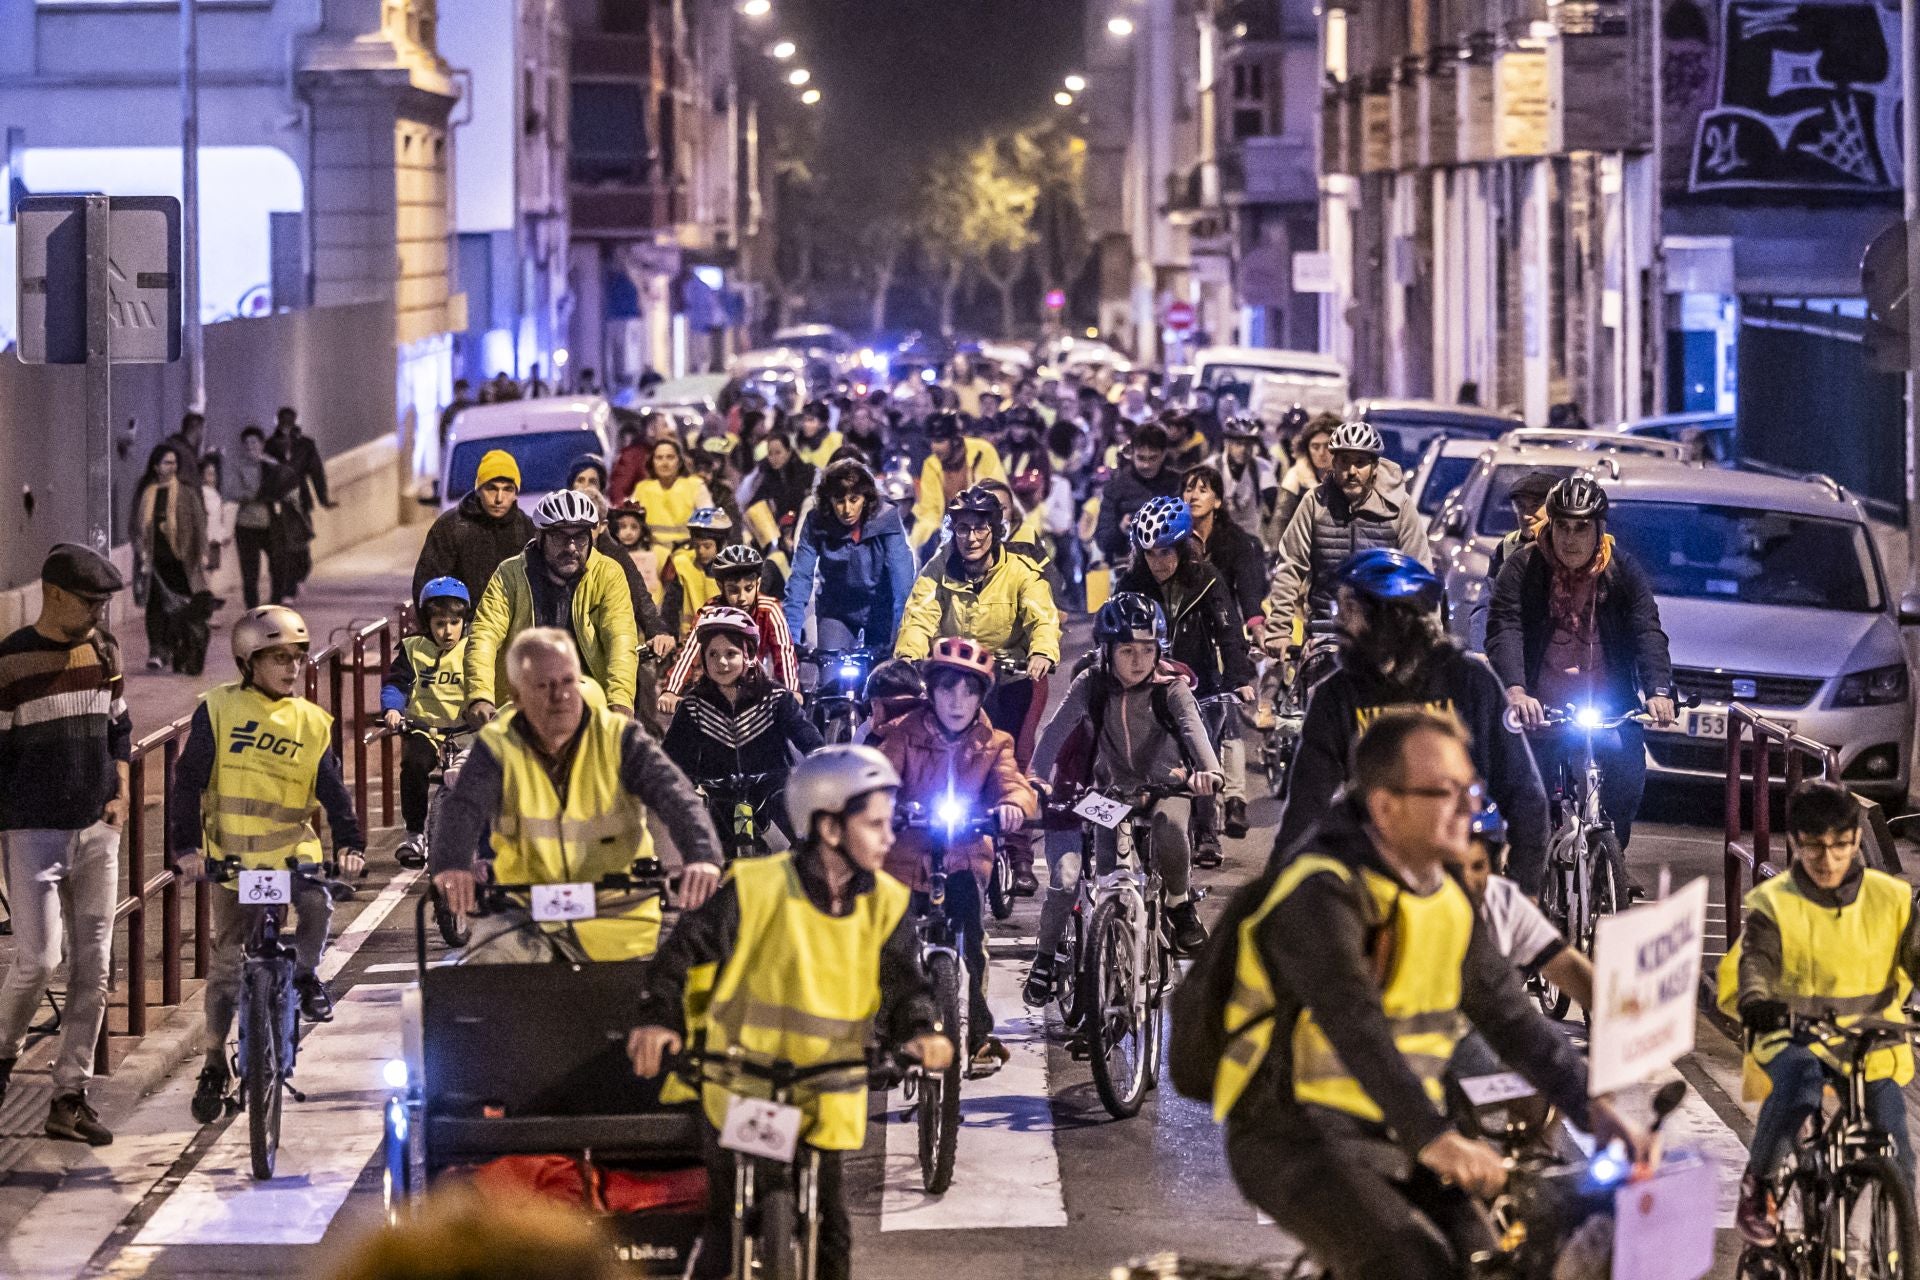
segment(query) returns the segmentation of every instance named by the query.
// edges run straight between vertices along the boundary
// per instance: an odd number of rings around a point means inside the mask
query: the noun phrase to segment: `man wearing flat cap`
[[[30,1022],[65,951],[69,967],[68,996],[53,1073],[54,1097],[44,1129],[49,1136],[101,1146],[113,1140],[85,1096],[106,1007],[121,836],[128,814],[128,781],[132,736],[118,644],[103,627],[109,602],[126,584],[108,559],[80,545],[58,544],[42,564],[42,605],[37,621],[0,641],[0,840],[16,947],[14,962],[0,987],[0,1099],[21,1052]]]

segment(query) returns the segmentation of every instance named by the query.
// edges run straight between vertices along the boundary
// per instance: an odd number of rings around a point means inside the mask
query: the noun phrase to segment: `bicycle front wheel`
[[[778,1177],[767,1176],[775,1167],[763,1165],[756,1182],[756,1207],[758,1223],[755,1253],[760,1280],[802,1280],[803,1273],[799,1253],[796,1171],[790,1168],[781,1170]]]
[[[1589,834],[1587,849],[1590,872],[1587,918],[1579,943],[1582,950],[1591,956],[1598,919],[1618,912],[1625,903],[1625,888],[1623,880],[1624,857],[1611,831],[1595,831]]]
[[[1076,905],[1063,932],[1056,964],[1056,992],[1062,1023],[1069,1032],[1078,1033],[1083,1009],[1081,998],[1081,965],[1084,952],[1084,917]]]
[[[1876,1155],[1853,1162],[1838,1170],[1836,1193],[1829,1196],[1826,1225],[1823,1276],[1836,1280],[1920,1280],[1920,1225],[1912,1192],[1893,1161]]]
[[[1527,979],[1527,987],[1544,1014],[1550,1019],[1559,1020],[1566,1016],[1571,1006],[1570,995],[1541,974],[1536,973]],[[1550,921],[1563,926],[1566,913],[1567,892],[1563,880],[1563,875],[1570,874],[1557,865],[1550,865],[1542,882],[1541,909]]]
[[[245,972],[243,1033],[243,1101],[249,1117],[249,1140],[252,1177],[259,1181],[273,1178],[280,1132],[283,1097],[279,1007],[288,995],[274,964],[251,964]]]
[[[1084,1027],[1096,1089],[1105,1107],[1114,1118],[1129,1118],[1138,1113],[1144,1097],[1149,1056],[1147,1019],[1140,1003],[1139,963],[1133,927],[1123,911],[1120,897],[1102,902],[1095,911],[1086,934],[1082,992]]]
[[[1013,873],[1010,859],[1005,849],[996,842],[987,889],[988,906],[994,920],[1006,920],[1010,915],[1014,906]]]
[[[951,1184],[959,1129],[962,1066],[968,1051],[961,1033],[961,1001],[965,999],[959,968],[953,956],[938,951],[930,957],[928,968],[937,1015],[955,1043],[953,1059],[946,1071],[935,1073],[923,1072],[920,1078],[919,1125],[919,1157],[924,1190],[931,1195],[943,1194]]]

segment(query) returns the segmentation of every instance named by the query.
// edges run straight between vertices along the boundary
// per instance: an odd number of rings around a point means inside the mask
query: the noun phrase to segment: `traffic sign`
[[[1185,332],[1192,329],[1196,318],[1194,309],[1191,304],[1184,301],[1174,301],[1167,306],[1165,313],[1165,323],[1168,328],[1180,332]]]
[[[114,197],[109,202],[106,268],[112,363],[164,363],[179,359],[181,343],[181,224],[179,200],[170,196]],[[82,364],[87,363],[88,269],[86,195],[26,196],[17,214],[17,275],[18,355],[23,363]]]
[[[1045,304],[1049,311],[1056,312],[1062,311],[1065,307],[1067,298],[1064,290],[1056,288],[1047,291],[1045,295]]]

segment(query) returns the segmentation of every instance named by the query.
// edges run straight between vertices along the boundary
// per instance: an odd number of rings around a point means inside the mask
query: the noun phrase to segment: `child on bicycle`
[[[1778,1215],[1771,1179],[1803,1122],[1820,1107],[1825,1082],[1846,1069],[1846,1045],[1793,1042],[1792,1019],[1832,1012],[1905,1022],[1903,1005],[1920,971],[1920,913],[1914,910],[1914,888],[1895,877],[1866,867],[1861,857],[1861,810],[1855,798],[1838,784],[1816,779],[1801,784],[1787,800],[1787,836],[1794,860],[1790,870],[1758,885],[1745,897],[1743,934],[1721,963],[1721,1008],[1739,1017],[1747,1032],[1747,1078],[1757,1086],[1756,1071],[1764,1073],[1764,1100],[1756,1122],[1736,1213],[1736,1225],[1747,1241],[1766,1248],[1777,1241]],[[1866,1061],[1868,1116],[1895,1143],[1895,1158],[1912,1193],[1915,1166],[1901,1089],[1915,1076],[1912,1046],[1904,1041],[1874,1050]]]
[[[723,607],[747,613],[755,622],[758,635],[757,658],[766,675],[776,684],[799,697],[798,665],[781,600],[763,590],[764,558],[753,547],[736,543],[721,548],[706,568],[719,593],[694,618],[695,629],[710,610]],[[670,717],[696,676],[698,657],[695,646],[685,646],[668,675],[658,704],[662,714]]]
[[[935,823],[948,811],[970,818],[994,815],[1003,832],[1013,833],[1039,814],[1036,794],[1018,769],[1012,736],[992,726],[980,708],[995,679],[993,652],[964,637],[939,638],[922,664],[927,690],[926,701],[883,730],[879,748],[902,778],[900,802],[922,806]],[[988,838],[951,841],[946,852],[945,914],[962,943],[969,979],[969,1043],[965,1046],[974,1073],[992,1073],[1009,1055],[993,1033],[994,1019],[986,997],[987,963],[983,906],[985,885],[992,872],[994,851]],[[885,862],[887,871],[915,891],[920,907],[929,888],[928,862],[935,833],[917,826],[904,829]]]
[[[397,733],[407,719],[429,726],[431,731],[410,731],[402,740],[400,795],[406,834],[395,854],[402,867],[425,867],[424,837],[432,774],[439,762],[441,741],[446,734],[464,727],[466,624],[472,608],[468,588],[458,578],[440,577],[424,584],[417,605],[417,621],[421,634],[404,638],[383,681],[381,696],[384,724]]]
[[[703,611],[688,649],[701,664],[702,674],[677,705],[662,745],[667,755],[696,784],[709,793],[709,810],[725,844],[734,826],[732,806],[742,800],[753,804],[757,834],[784,821],[773,802],[785,785],[792,759],[790,750],[805,755],[819,748],[824,740],[787,689],[770,681],[755,660],[761,636],[754,619],[737,608],[716,605]],[[763,775],[740,796],[715,794],[715,785],[735,775]],[[756,836],[756,844],[764,847],[764,837]]]
[[[1091,781],[1096,788],[1117,798],[1146,788],[1183,784],[1202,797],[1219,791],[1220,765],[1193,695],[1175,669],[1163,661],[1170,645],[1166,620],[1158,604],[1136,593],[1119,593],[1096,614],[1093,634],[1100,660],[1075,679],[1059,708],[1043,729],[1031,763],[1034,776],[1045,779],[1077,731],[1091,754]],[[1194,954],[1207,940],[1189,893],[1191,801],[1177,795],[1161,800],[1155,807],[1152,830],[1155,864],[1163,881],[1176,952]],[[1083,855],[1076,841],[1048,840],[1051,880],[1042,911],[1035,961],[1026,983],[1026,999],[1035,1006],[1048,1002],[1054,989],[1056,954],[1074,901]],[[1113,831],[1097,830],[1096,865],[1110,869],[1118,853]]]
[[[937,1024],[910,908],[910,892],[881,867],[894,841],[894,800],[901,781],[890,763],[873,748],[838,744],[819,750],[794,768],[786,793],[785,812],[801,840],[791,853],[733,863],[717,893],[704,906],[683,915],[645,973],[638,1022],[627,1047],[637,1075],[653,1078],[689,1038],[711,1056],[737,1049],[758,1059],[784,1059],[800,1067],[864,1058],[871,1035],[902,1048],[931,1072],[943,1071],[952,1061],[953,1045]],[[801,1140],[818,1152],[819,1277],[844,1280],[850,1269],[851,1234],[842,1173],[843,1154],[863,1146],[868,1109],[866,1082],[850,1087],[797,1091],[795,1102],[804,1112]],[[702,1088],[709,1189],[708,1220],[692,1275],[703,1279],[730,1275],[734,1190],[733,1155],[717,1145],[732,1093],[748,1093],[754,1082],[746,1078]],[[689,1028],[685,1012],[689,1003],[705,1003],[707,1015]]]
[[[276,870],[322,862],[323,848],[308,816],[317,804],[326,810],[341,874],[355,877],[364,870],[363,836],[331,742],[332,716],[296,693],[311,642],[307,625],[298,613],[281,605],[248,610],[232,627],[230,645],[242,678],[207,691],[194,715],[175,773],[168,838],[175,875],[190,883],[207,873],[207,859],[235,858],[247,869]],[[190,1110],[203,1125],[219,1117],[230,1080],[226,1044],[238,1003],[246,938],[254,916],[241,905],[232,882],[216,884],[212,899],[212,953],[206,988],[207,1055]],[[303,1015],[315,1023],[332,1019],[330,998],[316,971],[327,939],[333,901],[323,885],[297,876],[293,881],[295,985]]]

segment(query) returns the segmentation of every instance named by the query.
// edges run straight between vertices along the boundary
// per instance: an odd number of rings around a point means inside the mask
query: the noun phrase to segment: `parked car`
[[[1453,438],[1471,437],[1490,442],[1525,424],[1513,415],[1473,407],[1432,401],[1373,399],[1356,401],[1346,409],[1347,419],[1366,421],[1380,433],[1388,457],[1409,470],[1415,467],[1429,443],[1441,435]]]
[[[504,449],[514,457],[522,475],[518,503],[529,512],[547,492],[566,487],[572,461],[586,453],[608,460],[613,431],[613,410],[604,398],[577,396],[518,400],[463,408],[450,425],[440,488],[440,508],[454,507],[471,489],[481,459],[489,450]]]
[[[1736,426],[1734,415],[1709,412],[1696,412],[1646,418],[1622,423],[1619,429],[1622,433],[1676,442],[1689,450],[1691,460],[1714,466],[1733,467],[1736,461]]]
[[[1232,394],[1243,410],[1274,424],[1296,403],[1313,412],[1341,412],[1349,397],[1349,371],[1338,359],[1315,352],[1249,347],[1216,346],[1202,348],[1194,354],[1192,387],[1206,389],[1216,397]]]
[[[1867,796],[1905,806],[1913,743],[1914,711],[1896,598],[1889,591],[1863,504],[1827,477],[1792,478],[1622,457],[1617,468],[1600,468],[1598,478],[1610,497],[1608,531],[1652,578],[1680,692],[1701,699],[1670,731],[1646,734],[1651,777],[1716,782],[1726,776],[1726,705],[1736,700],[1837,751],[1842,780]],[[1783,777],[1784,762],[1776,751],[1771,771]]]
[[[1472,472],[1475,462],[1493,446],[1487,439],[1475,437],[1456,437],[1441,435],[1428,443],[1406,486],[1422,517],[1431,517]]]

